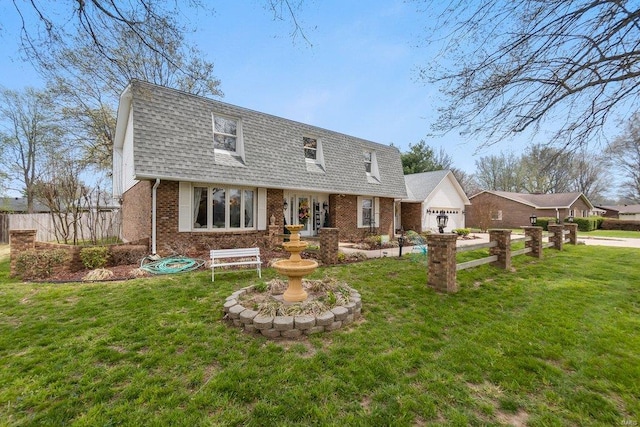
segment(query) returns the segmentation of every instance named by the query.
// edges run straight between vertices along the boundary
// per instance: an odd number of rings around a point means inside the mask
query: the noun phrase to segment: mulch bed
[[[110,266],[104,268],[111,271],[114,275],[107,281],[127,280],[138,277],[152,276],[148,272],[142,276],[139,271],[140,263],[137,264]],[[42,281],[51,282],[81,282],[83,279],[91,270],[87,269],[74,272],[70,272],[64,271],[55,273],[49,278]],[[277,250],[261,249],[261,259],[264,267],[269,266],[272,260],[279,259],[288,258],[289,254],[285,251],[281,249]],[[189,254],[190,257],[206,260],[209,260],[209,252],[205,253]],[[317,259],[319,254],[311,252],[301,254],[303,258],[310,258]],[[208,270],[208,266],[204,266],[200,270]]]

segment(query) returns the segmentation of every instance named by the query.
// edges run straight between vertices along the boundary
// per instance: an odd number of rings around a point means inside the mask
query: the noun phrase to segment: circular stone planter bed
[[[262,335],[269,338],[295,338],[316,333],[334,331],[352,323],[361,317],[362,304],[360,295],[356,290],[343,285],[349,292],[348,302],[341,305],[336,305],[320,314],[280,315],[264,315],[253,309],[243,306],[242,298],[255,291],[256,286],[252,285],[241,289],[226,298],[224,306],[225,318],[235,326],[243,328],[245,332]]]

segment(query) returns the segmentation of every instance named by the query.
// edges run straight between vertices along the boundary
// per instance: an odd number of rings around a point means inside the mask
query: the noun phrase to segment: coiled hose
[[[182,256],[178,256],[176,257],[170,257],[153,260],[149,257],[145,257],[141,262],[140,268],[152,274],[172,274],[191,271],[195,270],[201,267],[205,264],[205,261],[200,259],[195,259]]]

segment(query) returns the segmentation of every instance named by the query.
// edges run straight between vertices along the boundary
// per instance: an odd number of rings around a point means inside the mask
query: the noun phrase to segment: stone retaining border
[[[269,338],[296,338],[306,335],[337,330],[352,323],[361,317],[362,304],[360,294],[350,287],[350,301],[343,306],[337,306],[330,310],[318,315],[274,316],[259,315],[257,311],[245,308],[239,301],[240,297],[251,290],[254,286],[249,286],[234,292],[231,296],[227,297],[223,307],[226,319],[235,326],[243,328],[245,332],[262,335]]]

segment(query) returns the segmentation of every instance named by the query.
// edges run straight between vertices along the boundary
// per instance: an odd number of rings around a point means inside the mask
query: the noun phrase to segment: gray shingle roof
[[[399,151],[395,148],[294,121],[139,81],[133,81],[129,89],[132,93],[135,174],[137,179],[157,178],[209,183],[231,184],[349,194],[373,195],[398,198],[407,196]],[[213,152],[212,116],[213,112],[227,116],[241,118],[245,157],[244,163],[227,155]],[[308,168],[305,160],[302,139],[305,135],[321,140],[325,171],[315,167]],[[380,174],[380,183],[368,182],[364,167],[363,154],[365,150],[375,150]]]
[[[27,199],[23,197],[0,197],[0,212],[19,213],[27,213]],[[50,210],[47,206],[36,200],[34,200],[33,205],[33,209],[35,213],[49,212]]]
[[[616,211],[622,214],[635,214],[640,213],[640,204],[635,204],[637,205],[614,205],[602,206],[598,206],[596,207],[601,208],[608,211]]]
[[[583,194],[579,192],[562,193],[542,194],[538,194],[520,193],[500,191],[485,191],[485,192],[497,195],[524,204],[540,209],[563,208],[569,208],[578,198],[583,197],[586,203],[592,207],[591,204]]]
[[[424,201],[435,189],[438,185],[447,175],[451,171],[447,170],[438,170],[440,171],[435,171],[405,175],[405,181],[407,189],[408,200],[415,201]]]

